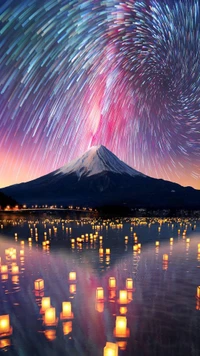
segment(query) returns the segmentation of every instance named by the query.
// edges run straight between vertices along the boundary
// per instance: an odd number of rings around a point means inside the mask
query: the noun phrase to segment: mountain
[[[4,188],[1,191],[6,194],[10,195],[20,203],[29,205],[36,204],[60,205],[69,206],[67,205],[98,207],[107,205],[148,208],[170,208],[195,209],[200,208],[200,191],[189,187],[183,187],[177,184],[160,179],[151,178],[133,169],[122,161],[104,146],[94,146],[87,151],[83,156],[59,169],[51,173],[29,182],[15,185]]]
[[[0,207],[3,208],[4,208],[9,205],[9,206],[13,207],[17,205],[18,204],[17,201],[16,201],[9,196],[6,195],[2,192],[0,192]]]

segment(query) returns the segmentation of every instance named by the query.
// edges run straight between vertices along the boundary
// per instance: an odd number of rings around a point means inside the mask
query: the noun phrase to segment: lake
[[[1,264],[0,287],[0,352],[8,355],[39,356],[72,355],[103,356],[106,342],[116,343],[118,347],[118,355],[157,356],[195,356],[200,355],[200,300],[197,296],[197,288],[200,284],[200,235],[200,221],[192,218],[143,218],[103,219],[86,216],[79,217],[66,215],[66,217],[37,215],[24,216],[7,214],[1,216],[0,227],[1,242],[0,247]],[[9,315],[9,320],[2,316]],[[114,356],[115,352],[106,354]]]

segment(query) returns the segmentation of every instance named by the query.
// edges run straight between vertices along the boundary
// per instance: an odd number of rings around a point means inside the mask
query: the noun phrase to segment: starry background
[[[196,0],[149,0],[143,1],[85,0],[0,0],[0,187],[32,179],[55,170],[83,153],[93,145],[102,144],[131,166],[148,175],[173,181],[200,189],[200,3]]]

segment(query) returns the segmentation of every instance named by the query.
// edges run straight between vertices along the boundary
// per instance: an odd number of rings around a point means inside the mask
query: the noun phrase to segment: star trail
[[[82,154],[93,145],[103,144],[120,158],[134,168],[148,175],[169,180],[200,189],[200,5],[198,0],[127,1],[67,0],[6,0],[0,3],[0,186],[26,181],[40,176],[59,168]]]

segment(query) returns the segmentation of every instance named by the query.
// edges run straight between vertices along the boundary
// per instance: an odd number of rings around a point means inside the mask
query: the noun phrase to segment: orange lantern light
[[[120,314],[122,314],[123,315],[127,313],[127,307],[123,306],[121,306],[120,309]]]
[[[103,255],[104,251],[103,248],[99,248],[99,255]]]
[[[130,332],[129,331],[127,328],[127,318],[124,316],[117,316],[116,319],[115,327],[114,331],[114,335],[117,337],[121,338],[128,337]]]
[[[198,286],[197,289],[197,298],[200,298],[200,286]]]
[[[163,254],[163,261],[168,261],[168,254]]]
[[[109,280],[109,288],[112,288],[110,289],[114,288],[113,289],[116,288],[116,281],[115,277],[110,277]]]
[[[45,311],[51,307],[50,297],[42,297],[41,304],[41,308],[40,312],[41,314],[45,313]]]
[[[36,279],[34,283],[35,291],[40,291],[44,290],[44,280],[42,279],[37,279],[37,281]]]
[[[106,250],[106,255],[110,255],[110,249],[108,247]]]
[[[70,272],[69,275],[69,281],[71,282],[75,282],[76,280],[76,272]]]
[[[100,313],[102,313],[104,310],[104,302],[99,301],[101,302],[96,302],[95,307],[96,310]]]
[[[10,335],[12,334],[12,328],[10,326],[10,318],[8,314],[6,315],[0,315],[0,336],[7,335],[5,336]]]
[[[72,331],[72,321],[66,321],[68,322],[63,322],[63,334],[66,335],[70,334]]]
[[[7,273],[8,273],[8,266],[6,265],[1,265],[1,272],[2,274]]]
[[[172,238],[170,238],[170,243],[173,243],[174,239]]]
[[[120,290],[119,293],[119,298],[118,303],[123,304],[127,304],[128,302],[128,295],[127,290]]]
[[[49,308],[45,310],[44,318],[44,322],[46,326],[53,326],[57,325],[56,313],[56,309],[52,307]]]
[[[160,242],[158,241],[157,242],[156,240],[155,245],[157,248],[160,244]]]
[[[108,342],[107,342],[105,347],[104,348],[104,354],[102,355],[107,356],[118,356],[118,345],[114,343]]]
[[[96,292],[96,299],[99,300],[104,300],[104,291],[102,287],[97,287]]]
[[[76,284],[70,284],[69,288],[69,292],[72,294],[75,294],[76,292]]]
[[[54,341],[56,338],[56,330],[54,329],[48,329],[44,331],[44,334],[47,340],[52,341]]]
[[[133,279],[131,278],[127,278],[126,281],[126,288],[129,290],[133,290]]]
[[[63,319],[73,319],[74,316],[72,312],[71,302],[62,302],[62,311],[60,315],[60,318]]]
[[[15,275],[18,274],[19,274],[19,266],[16,265],[12,265],[11,270],[11,274]]]
[[[134,245],[133,247],[133,251],[136,252],[138,251],[138,245]]]

